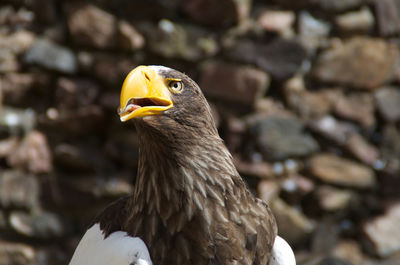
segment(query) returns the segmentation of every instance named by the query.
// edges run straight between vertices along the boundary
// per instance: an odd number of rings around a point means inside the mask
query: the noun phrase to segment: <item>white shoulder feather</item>
[[[152,265],[148,249],[145,244],[140,238],[128,236],[126,232],[118,231],[112,233],[105,239],[98,223],[89,228],[79,243],[71,260],[69,265]]]
[[[294,254],[289,244],[282,238],[278,236],[276,236],[272,251],[272,254],[270,259],[268,265],[296,265],[296,262]]]

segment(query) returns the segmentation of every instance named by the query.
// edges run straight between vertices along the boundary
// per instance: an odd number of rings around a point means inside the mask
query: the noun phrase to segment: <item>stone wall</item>
[[[132,191],[137,166],[138,144],[133,125],[120,123],[117,113],[121,84],[126,74],[139,64],[161,64],[183,71],[199,83],[210,102],[221,134],[234,157],[236,166],[254,193],[271,205],[279,223],[280,234],[294,246],[299,264],[400,265],[400,0],[217,0],[149,0],[143,1],[117,0],[111,1],[3,0],[0,4],[0,264],[66,264],[89,222],[107,203]]]

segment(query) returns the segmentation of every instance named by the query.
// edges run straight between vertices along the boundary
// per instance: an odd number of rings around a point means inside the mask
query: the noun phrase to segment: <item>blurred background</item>
[[[137,168],[138,144],[134,127],[120,122],[117,113],[121,84],[127,73],[137,65],[148,64],[164,65],[183,71],[197,81],[211,103],[220,133],[234,157],[237,168],[255,194],[269,203],[278,220],[280,234],[294,247],[299,265],[400,265],[400,0],[151,0],[79,1],[35,0],[0,0],[0,264],[67,264],[78,242],[91,220],[108,203],[131,192]]]

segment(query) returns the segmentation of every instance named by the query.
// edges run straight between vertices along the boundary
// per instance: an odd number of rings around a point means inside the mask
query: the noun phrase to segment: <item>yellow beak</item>
[[[128,74],[123,84],[120,97],[120,106],[119,113],[121,122],[124,122],[133,118],[138,118],[153,115],[159,115],[164,111],[174,106],[171,99],[171,95],[168,88],[165,83],[164,78],[159,75],[149,66],[138,66]]]

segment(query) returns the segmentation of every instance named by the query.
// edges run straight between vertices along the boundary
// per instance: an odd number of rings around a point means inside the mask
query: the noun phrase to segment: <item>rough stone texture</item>
[[[320,207],[324,210],[329,211],[338,211],[343,210],[350,206],[350,204],[354,198],[354,194],[350,191],[337,189],[330,186],[320,186],[316,192]]]
[[[119,22],[118,23],[118,35],[120,46],[124,49],[128,51],[136,50],[144,47],[145,43],[145,39],[144,38],[129,22],[125,21],[121,21]]]
[[[375,6],[379,33],[384,36],[392,35],[400,32],[400,2],[397,0],[375,0],[373,2]]]
[[[303,61],[306,59],[307,55],[305,50],[299,42],[291,40],[277,39],[267,44],[254,42],[245,39],[240,41],[233,47],[232,47],[228,53],[230,57],[240,62],[255,64],[260,68],[270,74],[273,78],[280,79],[285,79],[291,76],[299,70]]]
[[[8,170],[0,173],[0,205],[5,208],[16,207],[21,207],[29,209],[33,208],[38,206],[39,201],[39,184],[37,180],[34,176],[24,174],[23,172],[12,170]]]
[[[352,93],[345,96],[341,95],[334,104],[334,110],[337,115],[346,119],[353,120],[357,122],[366,127],[371,127],[375,125],[374,106],[374,100],[372,94],[362,93]]]
[[[365,235],[368,240],[366,244],[367,249],[372,253],[377,255],[381,257],[386,257],[396,252],[400,251],[400,232],[397,228],[400,221],[400,204],[397,203],[389,208],[385,214],[367,222],[363,227]]]
[[[24,137],[21,143],[8,157],[8,163],[12,166],[16,168],[26,169],[33,173],[49,173],[52,169],[52,156],[45,135],[37,131],[32,131]]]
[[[280,199],[276,199],[270,202],[270,206],[278,222],[278,230],[280,231],[280,235],[287,240],[289,244],[294,244],[299,243],[306,238],[308,234],[312,233],[315,226],[313,222],[296,209],[288,205]]]
[[[388,121],[393,122],[400,120],[400,88],[398,87],[386,87],[378,90],[375,94],[377,105],[381,115]]]
[[[78,45],[87,46],[98,48],[112,48],[116,43],[116,38],[117,34],[116,29],[116,20],[114,16],[107,12],[91,4],[72,4],[67,7],[68,28],[74,43]]]
[[[373,89],[393,79],[394,71],[399,59],[399,52],[396,46],[385,42],[379,39],[362,38],[357,37],[336,45],[328,50],[324,51],[318,58],[313,70],[313,74],[318,81],[327,82],[353,86],[362,89]]]
[[[59,217],[54,214],[50,213],[34,213],[33,215],[20,211],[15,211],[10,214],[9,219],[10,226],[18,233],[25,236],[33,238],[48,239],[62,236],[65,233],[63,225]]]
[[[252,106],[256,100],[262,97],[266,92],[269,85],[269,77],[267,73],[253,67],[247,66],[236,66],[216,61],[208,62],[202,65],[202,72],[199,83],[205,94],[211,98],[216,98],[223,101],[225,100],[249,106]]]
[[[287,35],[292,34],[292,27],[295,21],[295,14],[290,11],[271,10],[267,10],[262,12],[257,19],[257,23],[266,31],[279,33],[283,36]]]
[[[55,70],[64,73],[71,74],[77,72],[77,64],[75,55],[69,49],[56,44],[46,39],[37,39],[29,51],[25,54],[25,62],[33,64],[37,64],[51,70]]]
[[[247,18],[250,12],[250,8],[251,0],[222,0],[218,1],[208,0],[188,0],[186,1],[182,1],[182,9],[186,15],[194,21],[201,24],[211,26],[227,26],[238,23]]]
[[[303,133],[303,126],[297,119],[293,119],[273,117],[269,117],[262,120],[251,127],[252,134],[254,135],[258,148],[266,158],[273,159],[281,159],[296,156],[304,156],[312,153],[319,149],[318,144],[310,135]]]
[[[370,188],[374,186],[375,182],[375,175],[373,171],[369,168],[361,164],[336,156],[332,154],[319,154],[314,156],[310,160],[310,169],[313,175],[318,178],[325,182],[349,187],[362,188]]]
[[[361,10],[346,13],[335,18],[335,22],[337,29],[343,33],[359,33],[368,32],[372,31],[375,22],[373,14],[369,8],[363,7],[365,8],[359,9]]]
[[[10,242],[4,241],[0,241],[0,264],[26,265],[31,264],[34,260],[36,255],[35,251],[31,246],[24,244]]]

